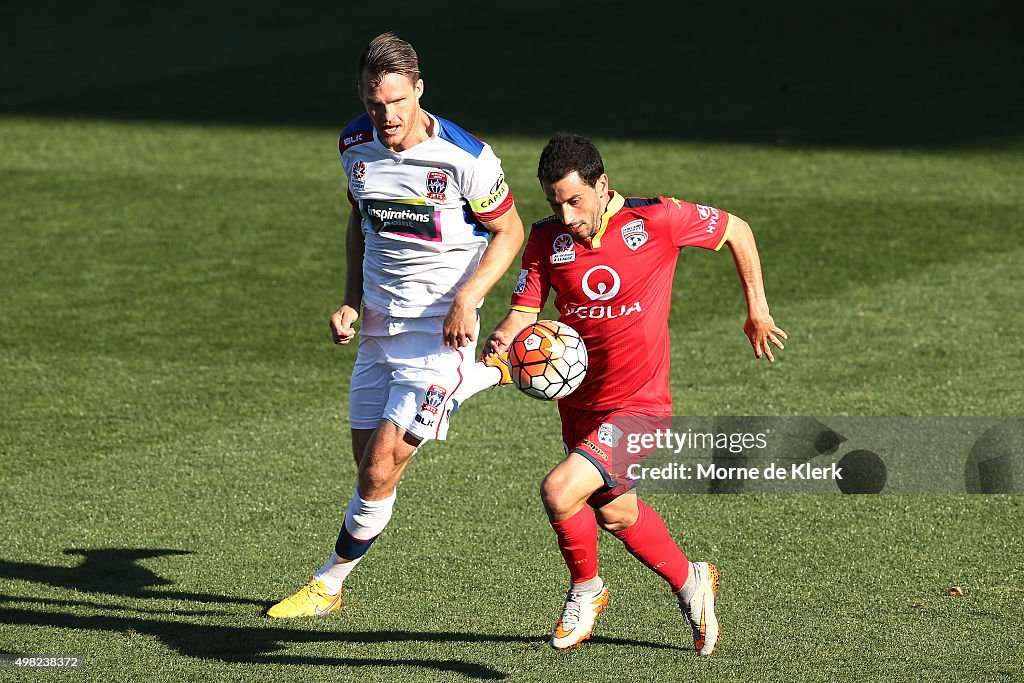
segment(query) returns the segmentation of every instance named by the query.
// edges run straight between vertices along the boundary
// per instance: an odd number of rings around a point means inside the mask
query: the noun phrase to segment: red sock
[[[672,538],[658,513],[642,501],[638,500],[639,515],[636,522],[630,527],[613,533],[625,546],[628,551],[645,565],[666,580],[674,592],[680,591],[687,578],[689,573],[689,561]]]
[[[572,582],[577,583],[587,581],[596,577],[598,570],[597,545],[598,528],[595,514],[589,506],[585,505],[581,510],[568,519],[558,522],[550,522],[555,531],[559,548],[568,567]]]

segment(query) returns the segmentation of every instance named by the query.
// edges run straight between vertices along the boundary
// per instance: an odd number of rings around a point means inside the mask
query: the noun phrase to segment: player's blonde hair
[[[386,75],[394,73],[406,76],[414,83],[420,79],[420,73],[417,54],[411,44],[401,39],[390,31],[381,34],[370,41],[359,60],[357,70],[357,83],[361,89],[364,85],[370,89],[378,87],[383,81]]]

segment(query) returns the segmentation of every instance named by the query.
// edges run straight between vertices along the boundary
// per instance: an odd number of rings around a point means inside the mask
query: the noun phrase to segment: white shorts
[[[352,429],[375,429],[381,419],[386,419],[421,440],[446,440],[450,415],[458,404],[451,398],[462,382],[467,370],[475,361],[476,341],[457,349],[445,346],[439,331],[410,331],[388,336],[359,336],[356,362],[351,379],[349,416]]]

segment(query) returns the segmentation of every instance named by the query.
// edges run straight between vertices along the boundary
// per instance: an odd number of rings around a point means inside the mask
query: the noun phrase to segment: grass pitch
[[[688,650],[686,629],[666,589],[609,538],[602,538],[602,574],[611,586],[611,603],[589,645],[566,654],[543,644],[561,609],[565,573],[535,489],[561,455],[554,407],[503,390],[480,395],[460,410],[449,441],[424,447],[402,481],[394,521],[347,584],[345,608],[324,620],[278,623],[261,618],[263,607],[298,588],[329,551],[354,480],[345,419],[347,378],[355,350],[331,347],[325,322],[340,298],[343,278],[344,181],[334,152],[337,132],[359,109],[354,98],[337,94],[331,107],[244,109],[252,90],[223,88],[255,70],[244,47],[254,40],[318,65],[332,32],[315,30],[315,11],[267,34],[256,10],[239,26],[211,18],[184,51],[166,28],[149,36],[156,45],[179,45],[153,75],[137,63],[105,61],[103,44],[145,24],[140,18],[93,17],[74,46],[37,53],[60,67],[74,50],[92,51],[97,73],[64,70],[66,82],[21,77],[41,73],[14,61],[0,123],[0,282],[1,482],[0,652],[85,655],[82,680],[649,680],[692,676],[723,681],[1014,680],[1024,676],[1019,644],[1024,638],[1024,506],[1019,496],[655,496],[651,498],[690,557],[715,560],[725,573],[719,611],[725,630],[719,654],[701,661]],[[986,129],[961,102],[960,119],[979,125],[963,138],[934,145],[899,108],[896,132],[852,120],[847,127],[809,124],[780,142],[782,111],[770,108],[746,139],[698,114],[694,137],[658,137],[653,126],[617,136],[598,114],[585,116],[579,131],[597,136],[615,189],[633,195],[670,194],[723,208],[747,219],[758,236],[772,313],[792,338],[775,366],[754,362],[742,332],[743,301],[729,255],[690,251],[681,256],[672,321],[675,412],[698,415],[1011,415],[1020,413],[1021,250],[1015,239],[1024,205],[1020,141],[999,115]],[[424,105],[487,138],[502,158],[525,220],[548,214],[532,175],[547,135],[573,122],[494,116],[470,105],[464,117],[443,72],[434,70]],[[502,316],[513,277],[504,279],[481,312],[485,329]],[[318,67],[285,90],[286,97],[308,97]],[[8,8],[37,39],[50,23]],[[531,80],[514,75],[533,66],[524,58],[508,67],[520,92]],[[221,93],[189,108],[181,93]],[[181,31],[198,23],[166,9]],[[425,35],[424,59],[442,59]],[[797,57],[775,55],[783,68]]]

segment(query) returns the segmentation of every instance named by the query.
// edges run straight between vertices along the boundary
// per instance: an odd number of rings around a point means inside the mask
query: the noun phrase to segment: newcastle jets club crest
[[[448,184],[448,177],[443,171],[429,171],[427,178],[427,198],[440,201],[445,201],[445,194]]]
[[[649,236],[645,229],[644,223],[642,219],[637,219],[623,226],[621,229],[622,236],[626,246],[635,251],[645,244],[648,240]]]
[[[420,410],[426,412],[436,415],[441,406],[444,401],[446,394],[446,389],[440,385],[431,384],[425,394],[425,399],[422,404]]]

